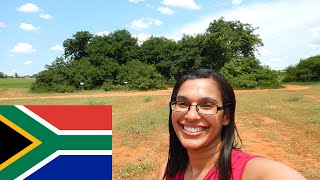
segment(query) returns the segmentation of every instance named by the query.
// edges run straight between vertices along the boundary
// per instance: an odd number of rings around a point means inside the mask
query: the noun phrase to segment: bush
[[[301,82],[316,81],[320,81],[320,55],[317,56],[311,57],[310,57],[306,59],[301,59],[299,63],[295,66],[288,66],[285,70],[285,76],[283,80],[284,82],[288,82],[297,81]]]
[[[121,90],[126,90],[126,87],[118,84],[112,84],[114,83],[110,80],[108,80],[104,82],[102,86],[102,88],[106,91]]]
[[[118,84],[122,84],[124,82],[128,82],[128,88],[131,90],[148,90],[161,89],[165,88],[165,83],[164,79],[161,74],[157,72],[155,67],[148,65],[136,60],[133,60],[122,66],[122,69],[119,74],[117,78],[117,82]]]
[[[247,58],[241,57],[237,59],[234,59],[228,63],[227,62],[221,70],[221,73],[228,79],[232,86],[236,89],[243,89],[264,88],[279,88],[280,86],[279,73],[276,71],[270,69],[269,67],[261,66],[258,60],[251,58]]]

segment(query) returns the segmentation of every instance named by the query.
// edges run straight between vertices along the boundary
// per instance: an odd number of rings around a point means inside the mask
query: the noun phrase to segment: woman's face
[[[198,149],[214,147],[221,142],[221,134],[222,126],[229,124],[229,118],[224,114],[224,110],[219,110],[216,114],[212,115],[207,115],[199,114],[196,110],[195,106],[191,106],[189,112],[172,112],[172,123],[177,136],[184,147],[188,149],[196,150]],[[176,101],[181,101],[186,102],[192,105],[208,103],[212,103],[218,105],[220,108],[223,104],[221,94],[215,81],[209,78],[201,78],[203,79],[186,80],[181,86],[177,94]]]

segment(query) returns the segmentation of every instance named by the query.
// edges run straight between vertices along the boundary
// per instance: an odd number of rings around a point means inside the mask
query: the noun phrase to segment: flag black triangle
[[[32,144],[32,141],[22,135],[4,123],[5,122],[0,121],[0,165],[9,159],[13,156],[21,151],[25,148]]]

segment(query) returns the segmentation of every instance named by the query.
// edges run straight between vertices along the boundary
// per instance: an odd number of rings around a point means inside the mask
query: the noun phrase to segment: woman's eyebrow
[[[215,99],[210,97],[204,97],[200,99],[204,101],[219,102]]]
[[[202,101],[208,101],[216,103],[219,102],[217,100],[211,97],[204,97],[199,99]],[[175,98],[177,99],[184,99],[182,100],[186,99],[190,99],[189,98],[185,96],[180,95]]]
[[[175,98],[177,99],[189,99],[185,96],[182,96],[180,95]]]

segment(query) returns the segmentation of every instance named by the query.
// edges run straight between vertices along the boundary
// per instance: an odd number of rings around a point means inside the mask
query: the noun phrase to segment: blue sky
[[[175,40],[179,40],[183,33],[192,35],[204,32],[212,21],[222,16],[227,20],[239,20],[243,23],[247,23],[259,28],[254,32],[260,35],[265,46],[260,48],[257,57],[263,65],[268,65],[273,69],[283,69],[288,66],[297,64],[301,58],[306,58],[320,53],[320,14],[317,10],[320,6],[320,0],[273,0],[267,1],[259,0],[128,0],[108,1],[102,0],[80,1],[73,1],[59,0],[55,1],[43,0],[26,1],[20,0],[14,0],[10,1],[0,0],[0,71],[8,75],[12,75],[16,72],[20,75],[31,75],[45,69],[45,64],[50,64],[56,57],[60,57],[63,53],[62,42],[77,32],[86,30],[96,35],[107,34],[116,30],[126,29],[142,42],[152,35],[157,37],[162,36]]]

